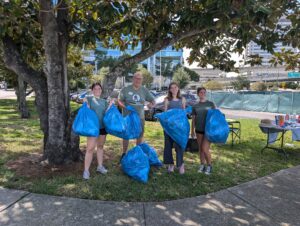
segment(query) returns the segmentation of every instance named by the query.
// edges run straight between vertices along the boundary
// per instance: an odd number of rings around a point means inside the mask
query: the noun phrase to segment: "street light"
[[[160,92],[162,89],[162,78],[161,80],[162,76],[162,70],[161,57],[161,49],[160,51],[160,80],[159,78],[160,82]]]

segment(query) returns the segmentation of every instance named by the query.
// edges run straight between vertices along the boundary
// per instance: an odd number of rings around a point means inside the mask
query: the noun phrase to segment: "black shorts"
[[[100,128],[99,135],[107,135],[107,133],[105,129],[106,128],[102,128],[101,130]]]
[[[203,131],[196,130],[195,132],[198,134],[203,134],[204,136],[205,132]]]

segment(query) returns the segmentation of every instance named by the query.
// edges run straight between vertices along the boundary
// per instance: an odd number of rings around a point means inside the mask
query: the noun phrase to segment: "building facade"
[[[163,78],[166,68],[173,68],[178,65],[183,65],[183,50],[181,49],[176,50],[172,46],[168,46],[168,47],[156,53],[152,56],[141,62],[153,76],[154,77],[153,88],[160,88],[166,85],[167,80]],[[141,43],[138,44],[138,46],[132,49],[130,47],[124,51],[120,51],[119,49],[105,48],[101,42],[96,42],[96,48],[97,52],[101,52],[102,57],[109,58],[118,58],[124,55],[135,55],[141,51]],[[92,50],[84,50],[83,53],[84,61],[93,65],[95,65],[95,75],[98,71],[97,65],[96,54],[95,56],[96,51]]]
[[[261,49],[261,46],[253,42],[251,42],[246,46],[245,56],[246,60],[250,55],[260,55],[258,56],[262,57],[262,66],[271,66],[270,62],[268,61],[272,58],[272,54],[266,51]],[[275,52],[281,52],[282,47],[283,48],[286,50],[290,50],[297,53],[299,50],[294,48],[290,46],[285,46],[280,42],[275,44],[276,47],[274,49]],[[278,22],[279,25],[284,28],[285,27],[286,27],[292,24],[291,23],[288,19],[284,18],[280,18]]]

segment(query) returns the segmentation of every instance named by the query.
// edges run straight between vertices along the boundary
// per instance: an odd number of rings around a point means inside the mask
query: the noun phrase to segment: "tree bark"
[[[67,16],[68,12],[64,3],[59,3],[63,9],[59,10],[56,15],[52,10],[51,1],[44,0],[40,0],[40,6],[42,10],[40,14],[40,18],[43,32],[43,44],[45,51],[45,67],[44,71],[47,78],[48,102],[48,122],[49,126],[47,143],[45,149],[45,154],[50,163],[60,164],[69,159],[78,159],[80,155],[79,144],[79,139],[72,140],[72,135],[70,123],[70,113],[68,87],[67,72],[67,44],[68,46]],[[73,156],[69,156],[71,152]]]
[[[4,50],[4,62],[7,68],[11,70],[25,81],[30,84],[33,89],[35,93],[35,103],[40,119],[40,125],[44,135],[44,153],[43,158],[44,160],[48,159],[50,163],[64,163],[68,161],[75,161],[81,159],[82,155],[79,148],[79,137],[72,133],[71,126],[72,120],[74,117],[65,121],[65,128],[66,140],[65,142],[67,147],[64,151],[64,159],[58,159],[58,161],[54,158],[49,158],[49,156],[55,156],[56,150],[48,144],[49,136],[49,127],[54,125],[49,123],[48,122],[48,107],[49,109],[48,100],[48,93],[47,80],[44,74],[40,72],[34,70],[25,63],[22,59],[17,47],[11,38],[7,37],[2,39]],[[65,99],[62,96],[61,99]],[[48,151],[46,151],[48,147]]]
[[[28,111],[26,100],[26,88],[27,84],[24,81],[21,76],[18,76],[18,83],[16,91],[17,96],[18,108],[20,113],[20,117],[23,118],[29,118],[30,116],[29,109]]]

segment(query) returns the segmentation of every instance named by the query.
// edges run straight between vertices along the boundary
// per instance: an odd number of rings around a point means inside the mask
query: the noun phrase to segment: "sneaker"
[[[168,173],[173,173],[174,171],[174,165],[169,165],[168,168]]]
[[[184,174],[185,172],[184,164],[182,164],[179,168],[179,174]]]
[[[212,172],[212,166],[210,165],[208,165],[205,171],[206,176],[207,175],[210,175]]]
[[[204,173],[206,169],[205,165],[203,164],[201,164],[199,168],[198,173]]]
[[[97,172],[98,172],[102,174],[105,174],[109,171],[103,166],[98,166],[97,168]]]
[[[89,171],[84,170],[83,175],[83,179],[87,180],[90,179],[90,175]]]

